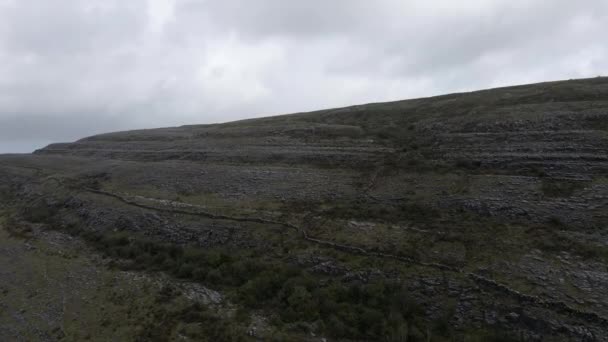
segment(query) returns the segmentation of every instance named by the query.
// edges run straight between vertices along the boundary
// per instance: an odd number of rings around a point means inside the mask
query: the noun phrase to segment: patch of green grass
[[[584,187],[584,183],[579,182],[575,181],[559,180],[554,179],[544,178],[541,183],[540,191],[547,197],[569,197],[573,195],[576,191],[581,189]]]
[[[547,252],[556,253],[562,252],[564,251],[575,254],[588,260],[601,260],[608,263],[608,247],[585,241],[580,241],[568,236],[565,234],[560,234],[554,227],[536,227],[528,230],[528,237],[532,242],[533,246]]]
[[[390,206],[383,203],[379,203],[368,201],[360,201],[349,203],[337,203],[333,204],[326,210],[322,213],[324,217],[346,219],[374,220],[380,222],[418,221],[425,221],[438,218],[441,214],[438,210],[427,205],[411,202],[403,202]]]
[[[238,200],[232,200],[223,198],[214,193],[180,192],[175,192],[160,189],[150,186],[146,186],[131,188],[117,184],[106,184],[103,190],[115,193],[124,194],[131,196],[139,196],[147,198],[173,201],[202,207],[211,210],[215,213],[228,214],[241,214],[250,212],[254,213],[260,211],[272,212],[282,208],[282,203],[277,201],[266,201],[250,199]]]

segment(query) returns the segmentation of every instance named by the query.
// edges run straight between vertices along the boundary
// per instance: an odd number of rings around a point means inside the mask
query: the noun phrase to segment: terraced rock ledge
[[[0,155],[0,259],[14,261],[2,265],[0,284],[0,340],[134,340],[426,341],[608,341],[608,77],[544,83],[388,103],[381,103],[209,125],[198,125],[102,134],[70,143],[52,144],[30,155]],[[78,315],[54,315],[49,309],[66,312],[63,303],[81,308]],[[45,265],[43,255],[54,255]],[[23,283],[29,294],[17,289]]]

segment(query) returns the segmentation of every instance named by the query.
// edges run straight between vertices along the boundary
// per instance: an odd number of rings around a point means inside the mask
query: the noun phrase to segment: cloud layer
[[[608,2],[601,0],[578,2],[562,0],[424,1],[380,0],[287,1],[281,0],[238,1],[234,0],[0,0],[0,152],[24,152],[52,141],[66,141],[106,131],[223,121],[369,102],[392,100],[513,84],[559,79],[597,76],[608,71],[608,43],[604,37],[608,29]]]

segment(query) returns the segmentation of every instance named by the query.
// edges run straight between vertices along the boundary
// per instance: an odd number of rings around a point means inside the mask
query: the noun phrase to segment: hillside
[[[608,341],[608,79],[598,77],[495,89],[396,102],[371,104],[225,123],[109,133],[45,147],[31,155],[0,155],[0,294],[0,340],[173,340],[382,341]]]

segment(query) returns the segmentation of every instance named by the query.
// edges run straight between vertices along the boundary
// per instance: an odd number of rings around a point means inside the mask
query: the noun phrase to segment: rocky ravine
[[[251,305],[242,299],[243,288],[229,282],[215,284],[216,290],[237,293],[233,305],[244,306],[253,317],[244,323],[247,338],[270,339],[271,334],[284,333],[287,340],[326,339],[376,340],[388,330],[371,333],[348,331],[348,318],[327,314],[316,294],[332,283],[372,285],[382,281],[400,284],[421,308],[418,320],[446,324],[434,334],[409,325],[402,335],[420,339],[463,338],[480,330],[521,340],[608,341],[608,231],[608,78],[594,78],[523,86],[413,100],[368,105],[219,124],[112,133],[86,138],[73,143],[53,144],[30,155],[0,156],[0,191],[4,215],[15,226],[41,225],[47,229],[73,235],[74,229],[95,234],[124,233],[182,247],[243,253],[297,268],[315,280],[304,286],[319,306],[317,314],[300,312],[296,320],[307,329],[291,328],[290,314],[275,313],[270,305]],[[330,330],[323,322],[334,318],[347,326],[345,331]],[[194,281],[206,285],[214,279],[208,275]],[[46,334],[49,340],[61,335]]]

